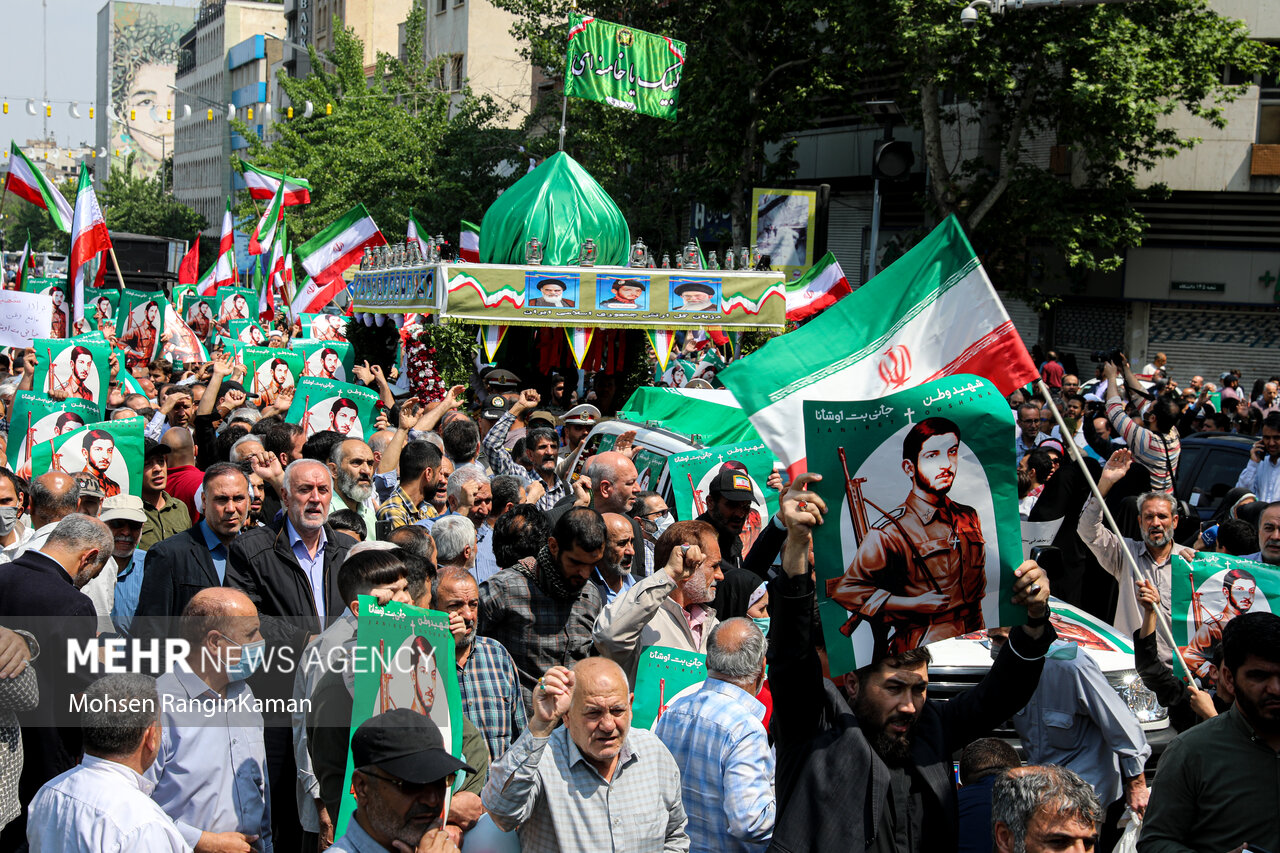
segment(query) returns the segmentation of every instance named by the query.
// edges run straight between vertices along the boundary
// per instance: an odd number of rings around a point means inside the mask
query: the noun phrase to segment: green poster
[[[667,463],[667,457],[662,453],[643,448],[632,458],[638,474],[636,485],[637,491],[650,490],[664,492],[665,484],[662,480],[662,475]],[[611,450],[615,444],[617,436],[612,434],[601,434],[598,446],[592,455]],[[575,482],[585,468],[589,457],[586,453],[580,453],[570,481]]]
[[[110,378],[110,346],[101,334],[89,334],[70,339],[42,338],[34,340],[33,344],[37,357],[37,364],[33,380],[33,389],[48,396],[60,394],[93,402],[98,411],[98,418],[103,414]]]
[[[354,698],[350,729],[351,734],[370,717],[398,708],[409,708],[428,716],[437,726],[452,755],[462,757],[462,710],[456,670],[454,638],[449,630],[447,614],[393,602],[380,607],[371,596],[361,596],[354,655]],[[335,837],[341,837],[356,805],[351,789],[352,761],[348,754],[341,809],[336,822]]]
[[[49,297],[53,302],[51,337],[58,338],[67,338],[71,320],[71,306],[68,300],[66,278],[42,277],[28,277],[23,284],[23,291]],[[90,313],[86,307],[86,314]]]
[[[1208,661],[1220,650],[1223,627],[1234,617],[1247,612],[1280,612],[1280,570],[1268,564],[1209,552],[1198,552],[1195,561],[1190,563],[1175,554],[1172,565],[1171,607],[1173,636],[1187,666],[1206,688],[1212,685]]]
[[[633,714],[632,725],[639,728],[651,729],[661,715],[678,695],[695,690],[707,679],[706,655],[660,646],[650,646],[643,650],[638,665],[632,707]]]
[[[7,445],[7,460],[9,468],[24,477],[30,478],[32,470],[30,455],[35,446],[100,420],[103,414],[98,403],[74,397],[58,400],[33,391],[16,391],[14,398]]]
[[[354,349],[350,343],[334,341],[321,341],[306,339],[295,339],[290,342],[290,348],[301,355],[304,360],[304,376],[336,380],[344,382],[354,377],[353,370],[355,362]]]
[[[994,625],[1012,625],[1025,619],[1025,612],[1009,604],[1014,571],[1022,560],[1015,459],[1012,441],[1013,416],[1001,392],[987,380],[973,375],[955,375],[872,401],[804,402],[803,427],[808,471],[824,477],[813,489],[825,499],[829,515],[814,533],[819,605],[832,676],[846,673],[887,652],[893,653]]]
[[[196,285],[190,284],[177,284],[172,287],[170,299],[178,312],[183,313],[187,307],[199,298],[199,293]]]
[[[159,357],[163,341],[165,309],[169,301],[160,293],[125,289],[122,293],[116,324],[117,346],[124,351],[125,358],[122,366],[126,371],[139,364],[147,364]]]
[[[191,294],[185,300],[182,311],[182,316],[187,325],[201,341],[208,342],[215,325],[215,317],[216,299],[212,297],[203,297],[196,294]]]
[[[298,381],[287,419],[303,426],[306,438],[320,431],[334,430],[348,437],[366,439],[371,436],[374,411],[379,395],[368,388],[334,380],[305,377]]]
[[[303,338],[308,339],[347,342],[346,330],[348,318],[342,315],[327,313],[299,314]]]
[[[243,344],[251,346],[265,347],[267,343],[267,336],[260,324],[252,320],[245,320],[237,319],[229,321],[228,333],[230,337]]]
[[[778,494],[765,485],[777,459],[762,442],[747,443],[720,446],[668,456],[673,491],[676,499],[677,517],[682,520],[694,519],[706,511],[711,481],[725,469],[731,469],[751,487],[754,496],[746,523],[740,535],[743,545],[743,554],[747,553],[764,525],[768,523],[778,507]]]
[[[566,95],[608,104],[626,110],[675,121],[678,92],[686,54],[686,46],[683,42],[574,13],[570,15],[565,83]]]
[[[86,287],[84,292],[85,316],[93,330],[101,330],[105,328],[114,329],[116,316],[120,300],[120,290],[116,288],[100,288]]]
[[[245,346],[238,353],[239,362],[245,365],[247,372],[244,382],[246,393],[251,396],[259,394],[259,405],[263,407],[271,404],[286,389],[294,389],[302,377],[303,360],[300,354],[281,348]]]
[[[143,465],[144,423],[142,418],[134,418],[92,423],[83,428],[57,436],[53,441],[37,444],[32,454],[32,468],[34,472],[60,471],[70,474],[86,471],[98,479],[106,497],[122,494],[132,494],[141,498],[141,478]]]
[[[172,361],[176,369],[179,364],[186,365],[200,364],[209,360],[207,351],[201,340],[170,303],[165,310],[165,328],[169,338],[162,344],[162,355]]]
[[[254,320],[258,317],[256,309],[258,296],[253,288],[233,287],[222,287],[217,290],[214,298],[217,303],[216,324],[226,329],[232,320]]]

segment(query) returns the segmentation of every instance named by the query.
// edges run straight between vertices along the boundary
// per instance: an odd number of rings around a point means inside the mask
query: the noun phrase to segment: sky
[[[78,120],[69,117],[67,103],[54,103],[52,117],[48,119],[49,132],[61,147],[78,147],[81,142],[94,145],[95,121],[88,119],[88,108],[96,96],[98,11],[106,5],[105,0],[43,0],[47,4],[48,96],[51,101],[80,101],[82,118]],[[42,137],[44,117],[39,105],[44,89],[45,38],[42,34],[42,0],[4,0],[0,0],[5,8],[6,39],[4,49],[0,51],[0,97],[9,104],[9,115],[0,114],[0,147],[7,149],[6,138],[12,138],[22,145],[28,140]],[[194,6],[198,0],[158,0],[155,5]],[[38,116],[29,116],[25,110],[26,98],[36,98]]]

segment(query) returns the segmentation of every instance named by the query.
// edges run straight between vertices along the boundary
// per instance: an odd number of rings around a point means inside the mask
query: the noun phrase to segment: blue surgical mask
[[[768,637],[771,619],[770,617],[766,616],[764,617],[751,617],[752,620],[766,638]]]
[[[229,680],[233,682],[245,680],[253,674],[263,661],[265,654],[265,639],[250,643],[238,644],[222,635],[229,643],[241,649],[240,659],[235,663],[228,663],[226,667],[226,674]]]
[[[669,511],[654,520],[656,525],[656,538],[660,538],[665,531],[674,523],[674,519]]]

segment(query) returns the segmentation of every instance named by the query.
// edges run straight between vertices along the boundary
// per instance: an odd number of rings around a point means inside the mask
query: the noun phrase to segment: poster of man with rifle
[[[287,420],[303,425],[304,436],[309,437],[314,433],[331,430],[351,438],[364,438],[372,434],[373,413],[379,394],[365,387],[332,380],[305,377],[298,381]]]
[[[1275,612],[1280,600],[1280,571],[1270,564],[1201,551],[1193,563],[1175,555],[1172,564],[1172,626],[1175,640],[1187,665],[1206,690],[1213,685],[1216,672],[1215,656],[1220,655],[1222,632],[1232,619],[1246,612]]]
[[[838,513],[815,532],[815,555],[823,626],[833,675],[847,672],[884,653],[895,653],[990,626],[1014,624],[1017,615],[1008,606],[1014,571],[1022,559],[1013,450],[1007,439],[1013,428],[1011,411],[996,387],[977,376],[954,376],[875,400],[856,402],[806,402],[804,416],[808,469],[824,476],[816,489]]]
[[[34,340],[33,344],[37,357],[37,366],[33,381],[33,390],[57,398],[61,397],[74,398],[93,402],[100,417],[110,378],[109,345],[102,336],[80,336],[72,339],[47,338]]]
[[[763,526],[777,509],[779,494],[765,485],[777,459],[761,441],[716,446],[674,455],[668,458],[678,518],[682,520],[696,519],[709,510],[713,512],[729,510],[730,517],[722,520],[723,525],[733,530],[739,523],[743,554],[748,553]],[[753,494],[742,513],[732,513],[733,507],[725,507],[722,503],[712,506],[712,486],[726,466],[742,475]]]

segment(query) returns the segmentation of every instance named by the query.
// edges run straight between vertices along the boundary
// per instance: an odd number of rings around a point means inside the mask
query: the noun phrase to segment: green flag
[[[676,116],[678,89],[685,59],[686,43],[582,15],[571,14],[567,50],[566,95],[605,103],[628,110],[674,121]]]

